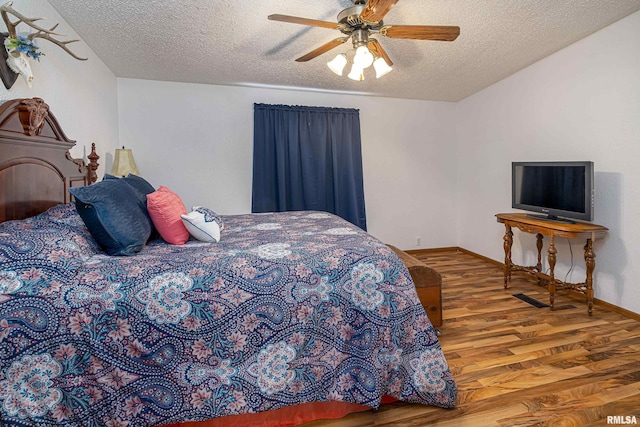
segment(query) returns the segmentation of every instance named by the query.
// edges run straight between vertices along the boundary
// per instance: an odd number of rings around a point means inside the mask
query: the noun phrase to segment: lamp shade
[[[368,67],[373,63],[374,59],[373,55],[372,55],[367,46],[361,46],[356,49],[355,57],[354,55],[353,62],[355,66],[356,64],[359,68],[364,69]]]
[[[338,75],[342,75],[345,65],[346,67],[347,61],[347,56],[344,54],[338,54],[334,59],[327,63],[327,65],[334,73]]]
[[[364,79],[364,73],[363,69],[359,67],[354,63],[352,66],[351,71],[348,75],[349,78],[353,80],[359,81],[363,81]]]
[[[389,66],[383,58],[378,58],[374,61],[373,65],[376,72],[376,78],[379,78],[387,74],[391,71],[392,71],[392,67]]]
[[[115,151],[114,162],[111,171],[111,175],[118,176],[126,176],[131,173],[132,174],[139,175],[139,173],[133,157],[132,150],[130,149],[125,149],[124,147],[121,149],[116,149]]]

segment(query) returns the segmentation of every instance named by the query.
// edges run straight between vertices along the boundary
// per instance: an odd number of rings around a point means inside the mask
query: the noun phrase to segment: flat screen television
[[[531,216],[552,220],[574,222],[566,218],[589,221],[593,221],[594,193],[594,169],[593,162],[587,161],[573,161],[569,162],[512,162],[512,208],[539,213]]]

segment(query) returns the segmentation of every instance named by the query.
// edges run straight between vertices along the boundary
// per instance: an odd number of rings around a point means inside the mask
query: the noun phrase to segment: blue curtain
[[[359,111],[355,109],[254,104],[254,139],[252,209],[253,213],[304,210],[317,210],[331,212],[366,230],[366,223],[363,182]]]

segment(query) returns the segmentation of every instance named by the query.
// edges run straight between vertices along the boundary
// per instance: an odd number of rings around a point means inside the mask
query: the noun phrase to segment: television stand
[[[511,272],[523,271],[536,277],[539,283],[547,283],[549,293],[551,310],[554,308],[554,300],[557,287],[570,290],[576,291],[586,296],[589,317],[592,315],[593,301],[593,272],[595,268],[595,253],[593,249],[593,243],[597,237],[603,236],[609,231],[606,227],[590,223],[578,222],[571,224],[535,218],[523,213],[502,213],[496,215],[498,222],[505,225],[505,232],[503,245],[505,254],[504,271],[504,288],[508,289],[508,283],[511,279]],[[554,273],[557,250],[555,246],[555,237],[578,238],[586,238],[586,243],[584,247],[584,255],[586,267],[586,275],[585,282],[579,283],[568,283],[555,278]],[[537,264],[533,266],[521,266],[513,264],[511,257],[511,252],[513,240],[513,227],[530,234],[536,234],[538,251]],[[549,236],[548,258],[549,274],[542,272],[541,254],[543,243],[543,236]]]
[[[560,217],[553,215],[535,214],[527,213],[526,216],[533,218],[549,221],[562,222],[560,223],[574,224],[577,222],[576,221],[569,219]]]

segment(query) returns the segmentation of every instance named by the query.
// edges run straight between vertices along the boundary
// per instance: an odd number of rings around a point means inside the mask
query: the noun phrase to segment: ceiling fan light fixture
[[[364,69],[368,67],[372,64],[374,60],[373,56],[366,45],[362,45],[364,46],[359,46],[356,50],[355,57],[354,55],[353,61],[355,65],[358,65],[358,67]]]
[[[393,62],[375,36],[399,39],[445,41],[453,41],[460,35],[460,28],[456,26],[412,25],[390,25],[383,23],[383,18],[399,0],[352,0],[355,5],[342,10],[338,15],[337,22],[332,22],[286,15],[274,14],[268,16],[269,20],[337,30],[344,35],[331,41],[296,59],[296,62],[307,62],[351,40],[355,53],[341,54],[337,56],[331,61],[327,62],[328,67],[336,74],[342,76],[345,68],[350,61],[353,65],[347,77],[359,81],[364,80],[364,70],[374,64],[377,79],[392,71]]]
[[[356,81],[362,81],[364,80],[364,76],[363,72],[364,72],[363,68],[360,67],[354,62],[351,69],[350,73],[348,75],[349,78]]]
[[[347,57],[343,52],[342,54],[338,54],[335,58],[327,63],[327,66],[336,74],[342,76],[343,71],[347,63]]]
[[[379,57],[373,62],[373,66],[376,72],[376,78],[379,78],[384,76],[393,70],[393,68],[389,66],[383,58]]]

